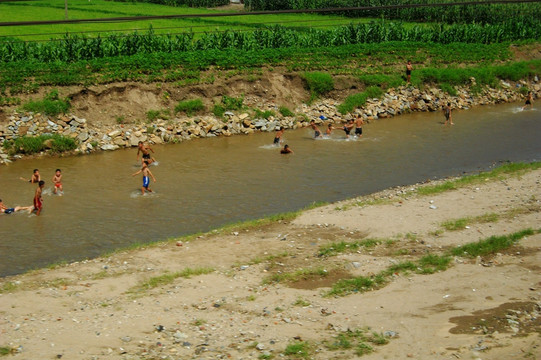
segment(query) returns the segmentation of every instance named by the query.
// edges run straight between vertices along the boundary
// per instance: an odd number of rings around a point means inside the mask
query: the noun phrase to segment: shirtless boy
[[[447,105],[443,107],[443,111],[445,118],[446,119],[444,124],[450,123],[450,125],[454,125],[453,121],[452,120],[452,113],[451,104],[449,103],[447,103]]]
[[[359,115],[358,115],[355,121],[355,127],[356,125],[355,134],[358,138],[362,137],[362,127],[364,124],[364,122],[361,116]]]
[[[32,176],[30,179],[26,179],[22,177],[20,177],[21,180],[30,182],[31,183],[39,183],[39,182],[41,179],[40,174],[38,169],[34,169],[33,172]]]
[[[346,138],[349,138],[350,133],[353,128],[355,125],[353,119],[350,119],[343,127],[342,129],[344,130],[346,134]]]
[[[145,144],[141,141],[139,141],[138,144],[137,160],[139,160],[139,154],[141,151],[142,155],[141,161],[143,162],[147,161],[149,165],[150,164],[155,161],[155,159],[151,157],[150,152],[154,153],[154,151],[150,146]]]
[[[293,153],[293,152],[289,146],[289,145],[285,144],[287,145],[284,145],[283,149],[281,149],[280,153],[283,154],[288,154]]]
[[[281,138],[284,133],[285,129],[282,127],[278,127],[278,129],[275,135],[275,137],[273,143],[275,145],[279,145],[282,140]]]
[[[0,213],[10,214],[21,210],[29,210],[33,209],[33,206],[29,206],[25,207],[17,206],[13,208],[9,208],[3,204],[2,200],[0,198]]]
[[[42,196],[42,192],[45,182],[42,180],[40,180],[37,187],[33,201],[33,210],[31,211],[35,211],[37,216],[39,216],[42,209],[42,203],[43,201]]]
[[[61,169],[56,169],[55,174],[53,177],[52,181],[54,185],[54,194],[57,194],[57,191],[63,192],[62,179]]]
[[[141,188],[143,196],[145,194],[145,190],[149,192],[153,192],[152,191],[149,187],[149,176],[152,177],[153,181],[156,182],[154,175],[153,175],[148,167],[148,161],[145,160],[143,163],[143,167],[138,171],[131,176],[134,176],[140,173],[144,174],[143,175],[143,184]]]
[[[314,138],[318,138],[322,137],[322,133],[321,132],[315,123],[315,121],[313,120],[311,120],[310,123],[311,128],[314,130]]]

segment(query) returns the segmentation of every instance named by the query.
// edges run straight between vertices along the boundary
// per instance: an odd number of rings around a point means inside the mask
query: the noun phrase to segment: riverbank
[[[259,225],[232,227],[191,238],[186,238],[96,259],[34,271],[27,274],[2,279],[0,299],[0,347],[20,359],[53,358],[86,359],[208,359],[213,358],[260,359],[301,357],[318,359],[359,357],[364,353],[363,358],[426,359],[480,358],[484,359],[535,358],[539,356],[541,284],[539,280],[540,235],[541,168],[519,175],[482,176],[461,184],[450,182],[458,189],[441,192],[434,185],[450,188],[443,181],[391,189],[372,195],[328,205]],[[516,245],[469,258],[463,251],[449,256],[451,249],[494,236],[516,235]],[[356,290],[347,287],[347,283],[336,283],[340,280],[359,279]],[[520,233],[529,227],[536,231]]]
[[[426,87],[422,90],[408,86],[389,89],[381,98],[368,99],[366,104],[351,114],[341,114],[337,108],[344,96],[337,92],[334,98],[319,100],[310,105],[296,102],[293,110],[284,111],[284,106],[280,106],[276,97],[279,93],[281,98],[302,98],[302,94],[292,95],[295,80],[289,80],[290,85],[281,83],[287,78],[283,76],[268,80],[274,94],[267,94],[263,90],[242,96],[243,109],[233,111],[226,111],[222,117],[211,115],[181,115],[170,117],[166,111],[157,112],[152,120],[124,123],[124,116],[117,117],[116,123],[101,121],[100,117],[105,116],[108,110],[101,107],[99,113],[92,113],[93,119],[82,118],[74,114],[52,117],[37,113],[21,113],[14,111],[5,124],[0,123],[0,141],[9,143],[17,138],[25,136],[31,137],[47,134],[58,134],[76,140],[77,148],[72,154],[87,154],[99,151],[110,151],[122,148],[136,147],[140,140],[152,144],[176,143],[196,138],[250,134],[256,132],[273,132],[279,127],[294,129],[308,127],[311,119],[320,124],[331,122],[339,124],[360,114],[366,122],[374,121],[415,111],[440,111],[443,105],[449,103],[454,110],[468,109],[474,106],[521,101],[525,98],[520,89],[531,89],[535,100],[541,95],[541,83],[537,77],[529,81],[509,82],[501,81],[499,88],[478,88],[473,77],[470,85],[456,88],[457,96],[452,96],[437,87]],[[81,89],[69,96],[77,99],[80,108],[88,108],[89,98],[106,99],[113,109],[120,100],[111,100],[111,94],[125,93],[126,102],[118,112],[130,113],[129,107],[141,106],[140,99],[152,99],[153,104],[169,92],[163,88],[156,93],[155,87],[140,85],[130,86],[124,83],[108,85],[100,89]],[[5,164],[26,155],[12,152],[8,147],[0,147],[0,163]],[[49,154],[48,149],[37,156]]]

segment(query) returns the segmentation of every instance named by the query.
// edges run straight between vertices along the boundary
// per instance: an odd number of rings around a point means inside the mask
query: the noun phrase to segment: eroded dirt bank
[[[541,233],[523,237],[515,246],[492,255],[474,258],[454,256],[446,269],[425,275],[419,274],[414,267],[407,271],[391,271],[380,286],[366,285],[366,291],[348,293],[343,296],[326,296],[338,280],[378,274],[394,265],[409,261],[415,264],[426,254],[442,255],[450,248],[488,238],[540,227],[541,169],[521,176],[487,181],[431,196],[402,195],[415,186],[388,190],[381,193],[306,211],[295,219],[254,228],[231,229],[180,242],[174,241],[155,246],[4,279],[0,283],[0,346],[11,349],[15,359],[209,359],[224,358],[245,359],[294,357],[286,353],[307,351],[306,358],[331,359],[371,358],[376,359],[534,359],[540,357]],[[354,250],[322,255],[325,244],[348,242]],[[442,224],[460,218],[470,218],[468,225],[459,230],[448,230]],[[381,203],[362,205],[373,199],[388,199]]]

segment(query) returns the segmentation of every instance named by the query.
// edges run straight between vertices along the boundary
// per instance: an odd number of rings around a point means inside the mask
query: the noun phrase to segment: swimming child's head
[[[146,160],[143,162],[144,166],[148,166],[149,164],[148,160]]]
[[[60,169],[56,169],[55,171],[58,176],[61,172],[61,170]]]
[[[46,182],[42,180],[40,181],[39,181],[38,185],[39,183],[39,187],[43,187],[45,183]]]
[[[39,173],[39,170],[38,169],[34,169],[33,172],[35,174]]]

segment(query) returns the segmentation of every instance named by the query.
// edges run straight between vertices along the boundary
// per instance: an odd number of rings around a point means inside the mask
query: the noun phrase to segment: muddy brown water
[[[345,142],[343,131],[336,131],[330,140],[313,140],[311,129],[287,130],[284,138],[294,151],[292,155],[280,155],[278,149],[271,146],[273,133],[265,133],[225,138],[198,139],[173,145],[155,146],[155,157],[160,164],[150,167],[158,181],[150,186],[156,192],[148,196],[140,196],[141,175],[131,176],[138,168],[135,148],[86,156],[21,160],[0,168],[0,197],[7,206],[31,206],[35,186],[18,179],[30,176],[33,168],[38,168],[46,182],[43,211],[40,217],[23,213],[0,215],[0,276],[16,274],[56,262],[78,260],[95,256],[136,243],[147,243],[212,229],[225,224],[300,209],[316,201],[330,202],[370,193],[390,187],[486,169],[503,161],[531,161],[541,159],[541,110],[520,111],[520,104],[481,107],[454,113],[455,126],[443,126],[441,113],[419,113],[381,120],[365,125],[363,139]],[[64,196],[51,195],[51,181],[56,168],[63,169]]]

